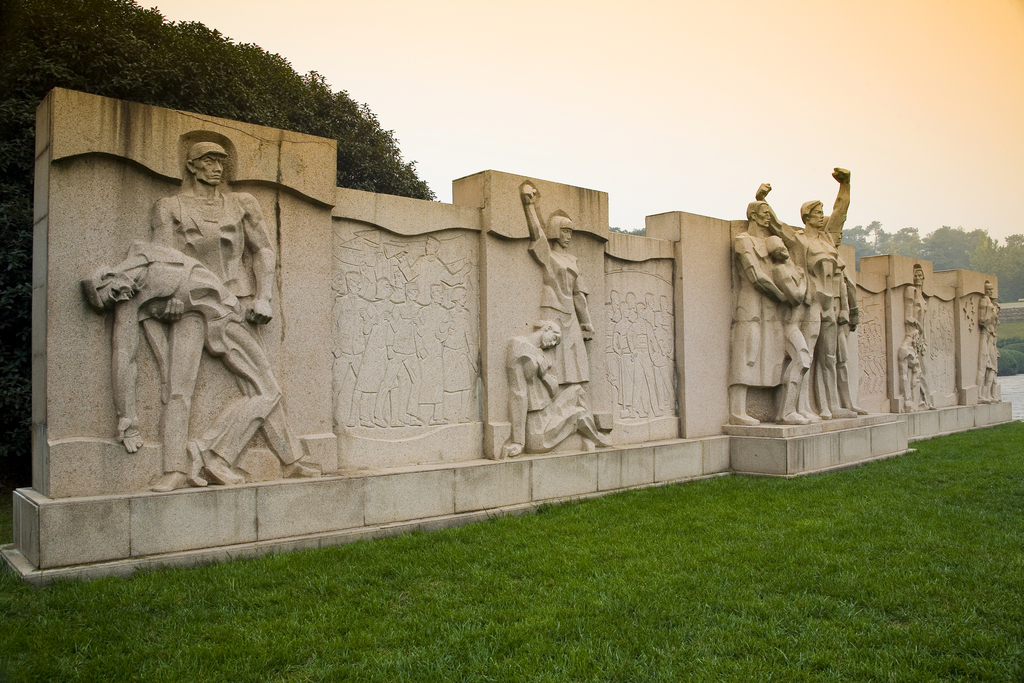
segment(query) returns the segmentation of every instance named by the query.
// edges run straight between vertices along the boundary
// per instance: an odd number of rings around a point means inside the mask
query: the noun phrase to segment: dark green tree
[[[921,257],[932,262],[934,270],[965,269],[970,268],[970,257],[980,242],[988,237],[987,232],[978,228],[968,233],[961,227],[954,229],[949,226],[944,226],[923,237]]]
[[[860,226],[843,230],[842,239],[842,243],[854,247],[856,254],[856,267],[859,268],[860,260],[863,256],[871,256],[877,253],[874,246],[874,240],[873,236],[876,230],[880,229],[881,225],[878,221],[872,221],[867,228]]]
[[[922,244],[918,229],[911,227],[904,228],[892,234],[887,233],[879,227],[877,234],[875,247],[878,254],[895,254],[913,258],[922,258]]]
[[[58,87],[302,132],[338,140],[337,183],[344,187],[433,200],[434,194],[417,175],[414,163],[404,161],[393,132],[384,130],[368,107],[352,100],[344,91],[334,92],[316,72],[300,76],[285,59],[251,44],[236,44],[218,32],[195,22],[167,23],[157,10],[140,8],[133,0],[0,0],[0,237],[5,247],[0,253],[0,485],[28,484],[30,409],[30,291],[35,108],[50,89]]]
[[[986,233],[986,238],[980,241],[970,256],[970,269],[995,275],[998,279],[1000,301],[1016,301],[1024,297],[1024,235],[1018,234],[1007,237],[1004,245],[999,245],[994,239],[988,238]]]

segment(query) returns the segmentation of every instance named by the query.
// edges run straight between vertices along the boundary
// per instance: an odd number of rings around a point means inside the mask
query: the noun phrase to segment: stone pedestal
[[[730,453],[732,469],[737,473],[757,475],[789,477],[843,468],[867,461],[890,457],[904,453],[908,448],[908,426],[892,414],[879,414],[856,418],[826,421],[814,425],[792,426],[787,425],[725,426],[724,431],[730,435]]]
[[[52,499],[32,489],[18,489],[14,494],[15,543],[2,549],[3,559],[26,581],[42,586],[60,578],[93,578],[109,575],[128,576],[136,571],[169,566],[190,566],[286,551],[323,547],[414,530],[433,530],[487,519],[493,516],[533,511],[537,505],[724,474],[729,470],[728,436],[636,444],[628,448],[553,455],[526,456],[504,461],[482,460],[365,471],[357,475],[187,489],[164,493],[143,492],[131,494]]]

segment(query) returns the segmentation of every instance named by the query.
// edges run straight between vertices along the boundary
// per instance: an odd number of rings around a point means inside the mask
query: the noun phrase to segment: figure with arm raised
[[[573,235],[574,223],[563,211],[556,211],[549,219],[546,233],[541,223],[536,208],[539,192],[530,182],[524,182],[519,189],[531,238],[529,250],[534,259],[542,267],[543,283],[541,307],[543,318],[558,321],[561,331],[561,341],[555,348],[554,370],[561,384],[577,384],[589,381],[589,362],[585,341],[592,339],[594,331],[589,312],[586,290],[576,258],[568,251]]]
[[[837,354],[837,322],[840,306],[841,287],[844,283],[838,251],[828,235],[841,231],[846,219],[850,201],[850,171],[836,167],[832,175],[840,185],[831,215],[826,219],[821,201],[816,200],[805,202],[801,207],[802,229],[795,228],[779,221],[771,211],[770,229],[784,240],[796,264],[804,269],[808,278],[805,304],[802,308],[801,332],[812,355],[812,376],[818,378],[817,411],[811,405],[812,382],[804,381],[798,405],[799,412],[813,422],[825,419],[855,417],[856,413],[841,406],[839,401],[836,372]]]

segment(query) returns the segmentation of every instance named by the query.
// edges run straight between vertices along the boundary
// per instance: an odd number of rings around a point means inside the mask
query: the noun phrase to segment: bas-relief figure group
[[[674,380],[674,318],[670,296],[662,295],[657,300],[654,293],[647,291],[641,296],[630,290],[623,297],[617,289],[610,289],[607,303],[606,354],[608,378],[614,395],[615,410],[622,419],[641,419],[674,415],[676,402]]]
[[[317,477],[321,471],[301,461],[302,451],[290,433],[279,386],[260,336],[260,327],[270,321],[276,253],[265,228],[259,203],[249,194],[224,190],[226,149],[215,142],[198,142],[188,149],[183,191],[157,201],[150,215],[151,240],[133,243],[121,264],[99,266],[81,283],[87,301],[99,313],[113,312],[112,374],[118,438],[129,453],[144,445],[136,408],[137,356],[141,330],[155,356],[161,380],[163,470],[150,482],[153,491],[245,482],[244,473],[233,466],[257,431],[279,460],[283,477]],[[428,428],[478,421],[477,388],[480,377],[475,243],[459,231],[411,237],[352,227],[340,231],[335,253],[334,354],[334,420],[336,429]],[[801,206],[801,229],[781,222],[765,199],[772,187],[763,184],[747,209],[747,228],[733,238],[736,290],[728,384],[730,423],[758,425],[746,409],[748,388],[773,388],[776,399],[773,422],[799,425],[866,414],[853,400],[849,372],[849,335],[860,324],[855,286],[838,250],[850,199],[850,173],[838,167],[832,175],[841,185],[830,217],[818,200]],[[509,339],[506,357],[510,435],[495,458],[548,452],[576,433],[587,450],[607,446],[609,428],[594,417],[588,388],[594,331],[586,279],[570,250],[575,224],[562,209],[540,221],[537,187],[526,181],[519,189],[541,298],[532,332]],[[676,412],[672,295],[641,289],[608,290],[604,357],[616,415],[622,419],[658,418]],[[897,353],[904,409],[933,408],[924,270],[916,266],[913,284],[904,288],[905,335]],[[235,377],[241,396],[225,405],[196,439],[189,439],[192,399],[204,349]],[[998,351],[994,343],[999,309],[989,282],[976,314],[981,334],[977,379],[980,403],[993,402]]]
[[[805,202],[800,209],[802,229],[782,224],[765,200],[772,187],[764,183],[747,209],[747,229],[733,238],[734,270],[738,284],[732,332],[729,390],[730,424],[753,426],[761,422],[747,413],[746,398],[749,387],[769,388],[775,391],[775,407],[771,422],[799,425],[866,414],[854,401],[849,366],[849,335],[861,325],[856,286],[838,250],[850,200],[850,172],[836,167],[832,176],[841,184],[831,215],[825,217],[821,201]],[[923,266],[915,264],[912,284],[903,285],[904,338],[896,351],[900,411],[935,410],[936,382],[944,394],[955,392],[952,307],[941,301],[930,307]],[[994,289],[988,281],[980,301],[977,324],[981,331],[977,382],[980,403],[993,403],[998,350],[994,347],[999,305],[992,300]],[[880,302],[871,305],[864,334],[864,348],[876,351],[862,355],[862,388],[875,395],[885,391],[884,332]]]
[[[587,450],[608,446],[605,429],[599,427],[590,409],[586,385],[590,379],[589,351],[586,345],[594,336],[586,286],[576,257],[569,252],[575,225],[563,210],[553,212],[545,225],[541,222],[537,207],[540,192],[528,181],[520,185],[520,195],[530,236],[528,250],[540,270],[541,282],[540,318],[533,323],[534,332],[512,338],[508,343],[506,360],[511,434],[497,455],[499,459],[515,457],[523,453],[544,453],[550,451],[571,435],[579,433]]]
[[[320,470],[300,462],[301,450],[290,433],[282,402],[282,393],[261,342],[259,326],[270,322],[276,253],[265,228],[259,203],[251,195],[222,189],[227,151],[215,142],[197,142],[188,148],[184,189],[178,194],[158,200],[150,213],[151,241],[132,243],[125,260],[114,266],[100,265],[81,283],[86,300],[100,313],[113,309],[112,375],[119,439],[130,454],[143,446],[136,408],[137,355],[140,325],[156,359],[160,377],[163,408],[160,423],[163,469],[150,483],[153,491],[168,491],[189,486],[244,483],[244,476],[231,467],[258,430],[281,463],[283,477],[317,477]],[[192,401],[204,349],[234,375],[242,396],[225,406],[197,440],[188,440]],[[251,272],[245,267],[244,254],[251,258]]]
[[[335,282],[334,327],[334,369],[335,425],[339,428],[367,428],[432,427],[478,420],[476,389],[480,371],[476,300],[471,277],[475,270],[475,258],[466,236],[447,237],[444,243],[436,237],[408,238],[395,235],[383,236],[380,230],[362,230],[345,236],[335,254],[336,267],[340,272]]]
[[[729,390],[730,423],[753,426],[761,422],[747,413],[747,394],[749,387],[776,388],[775,422],[799,426],[827,419],[848,418],[867,413],[853,402],[849,373],[849,334],[859,323],[856,290],[838,250],[850,200],[850,171],[836,168],[832,176],[841,184],[831,216],[825,217],[821,201],[806,201],[799,210],[804,227],[797,228],[781,222],[765,199],[772,187],[765,183],[756,192],[756,200],[747,206],[747,229],[733,238],[734,267],[739,281],[732,332]]]

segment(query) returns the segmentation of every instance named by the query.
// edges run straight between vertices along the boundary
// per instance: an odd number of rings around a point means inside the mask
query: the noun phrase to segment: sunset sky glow
[[[451,201],[451,180],[483,170],[495,169],[609,192],[610,224],[630,231],[644,226],[644,215],[678,210],[724,218],[741,218],[760,182],[772,183],[769,199],[783,221],[799,224],[798,206],[810,198],[832,204],[837,186],[829,174],[835,165],[852,170],[852,202],[847,227],[881,221],[887,232],[914,226],[924,235],[944,225],[986,229],[997,238],[1024,230],[1024,0],[732,0],[622,3],[602,0],[560,0],[493,3],[465,0],[348,2],[239,0],[161,0],[155,5],[168,20],[197,20],[238,42],[254,43],[289,60],[299,72],[318,71],[333,87],[368,105],[385,128],[394,130],[403,152],[442,201]]]

